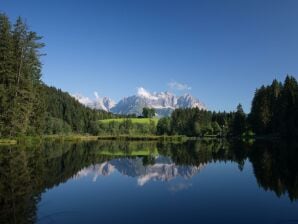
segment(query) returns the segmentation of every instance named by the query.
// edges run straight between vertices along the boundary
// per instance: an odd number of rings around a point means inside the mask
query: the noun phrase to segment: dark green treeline
[[[75,132],[76,133],[94,133],[97,127],[98,120],[110,118],[114,118],[115,115],[103,111],[92,109],[86,107],[80,103],[67,93],[53,87],[49,87],[43,84],[42,87],[42,93],[45,100],[45,105],[46,109],[44,114],[44,118],[45,124],[43,127],[43,134],[54,134]]]
[[[267,86],[263,86],[256,90],[254,98],[253,97],[251,112],[248,117],[248,123],[251,129],[258,135],[268,135],[268,134],[281,136],[284,137],[293,137],[298,136],[298,85],[297,80],[293,77],[287,76],[283,84],[274,79],[271,85]]]
[[[41,48],[45,45],[39,41],[42,39],[34,32],[32,32],[19,16],[16,22],[12,25],[5,14],[0,14],[0,137],[24,135],[51,134],[74,132],[91,132],[95,121],[99,119],[112,117],[112,115],[101,111],[97,111],[87,108],[80,104],[73,98],[69,94],[43,84],[41,80],[41,69],[42,65],[40,61],[42,55]]]
[[[224,137],[233,136],[238,136],[246,131],[246,116],[243,110],[241,105],[239,104],[237,108],[236,112],[214,112],[203,110],[197,108],[181,109],[177,109],[172,113],[171,117],[161,118],[157,125],[157,134],[161,135],[165,134],[170,135],[178,135],[197,136],[201,137],[212,136]]]
[[[262,87],[256,90],[252,103],[251,111],[248,115],[244,113],[241,105],[239,104],[235,112],[213,112],[200,110],[196,108],[192,109],[179,109],[175,110],[170,118],[164,118],[159,120],[157,127],[157,134],[181,134],[191,136],[208,136],[208,135],[241,137],[262,136],[289,138],[298,137],[298,84],[296,79],[288,75],[283,83],[274,80],[271,85]]]

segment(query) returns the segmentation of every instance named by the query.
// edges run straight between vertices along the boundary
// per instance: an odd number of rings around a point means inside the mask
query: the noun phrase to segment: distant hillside
[[[41,93],[43,96],[45,107],[45,123],[44,132],[48,134],[56,134],[61,132],[65,133],[66,132],[91,133],[95,122],[98,120],[116,117],[112,114],[102,110],[92,109],[83,105],[80,103],[68,93],[54,87],[50,87],[43,84]]]

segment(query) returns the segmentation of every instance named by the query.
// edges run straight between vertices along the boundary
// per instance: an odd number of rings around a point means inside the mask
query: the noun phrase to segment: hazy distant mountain
[[[115,102],[111,99],[107,97],[100,98],[96,92],[94,93],[95,97],[95,100],[93,100],[87,97],[85,97],[79,94],[77,94],[71,95],[76,99],[82,104],[88,107],[95,109],[103,110],[108,112],[115,106]]]
[[[92,108],[101,109],[106,111],[110,111],[117,114],[134,114],[141,115],[142,111],[144,107],[155,108],[158,116],[166,116],[170,115],[173,110],[177,108],[193,108],[206,109],[205,105],[197,99],[189,94],[186,94],[182,96],[177,96],[169,92],[151,93],[141,87],[138,89],[137,94],[132,96],[126,97],[121,100],[116,104],[116,103],[108,97],[100,98],[96,92],[95,93],[96,100],[92,100],[87,97],[84,97],[80,95],[73,95],[79,102],[87,106]]]

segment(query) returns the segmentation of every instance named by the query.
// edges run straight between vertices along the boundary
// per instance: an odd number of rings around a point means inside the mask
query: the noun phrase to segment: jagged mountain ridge
[[[193,108],[206,109],[205,105],[193,96],[189,94],[185,94],[182,96],[177,96],[169,92],[150,93],[150,92],[141,87],[138,89],[137,94],[132,96],[126,97],[116,103],[108,97],[100,98],[96,92],[95,93],[96,100],[92,100],[79,94],[73,95],[79,102],[87,106],[92,108],[99,109],[118,114],[125,114],[123,115],[132,114],[141,115],[142,111],[144,107],[154,108],[156,110],[158,117],[167,116],[171,114],[171,112],[177,108]]]
[[[105,97],[101,98],[95,93],[96,98],[93,100],[87,97],[85,97],[80,94],[73,94],[72,96],[82,104],[93,109],[97,109],[102,110],[109,112],[111,109],[112,108],[116,105],[115,101],[114,101],[108,97]]]

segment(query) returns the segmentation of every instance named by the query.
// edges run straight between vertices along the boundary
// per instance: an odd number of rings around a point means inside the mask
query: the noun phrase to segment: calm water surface
[[[72,143],[66,142],[49,142],[32,146],[0,146],[0,223],[298,223],[298,149],[297,145],[286,143],[257,142],[253,144],[231,143],[217,141],[203,142],[188,142],[181,144],[166,144],[150,142],[116,142],[103,141],[99,142]]]

